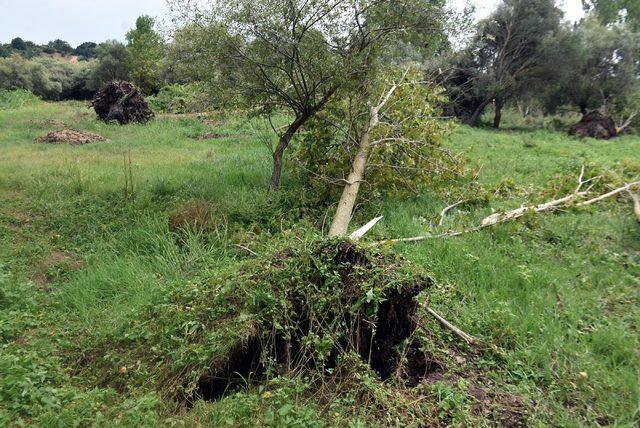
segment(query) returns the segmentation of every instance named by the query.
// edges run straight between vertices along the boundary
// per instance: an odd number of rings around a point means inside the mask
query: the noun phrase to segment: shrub
[[[175,84],[166,86],[161,89],[157,95],[148,98],[149,102],[154,110],[158,112],[179,114],[188,113],[197,113],[206,111],[211,102],[203,83],[190,83],[188,84]]]
[[[0,110],[16,109],[28,105],[35,104],[41,100],[36,96],[27,90],[23,89],[10,90],[4,89],[0,89]]]

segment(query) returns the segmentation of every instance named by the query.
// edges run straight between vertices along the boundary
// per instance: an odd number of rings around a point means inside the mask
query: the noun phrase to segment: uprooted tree
[[[153,116],[153,112],[144,98],[140,90],[130,82],[120,81],[114,81],[105,85],[101,88],[93,99],[92,106],[100,119],[107,122],[116,122],[120,124],[127,124],[133,122],[144,123],[150,120]]]
[[[305,123],[321,111],[338,90],[348,82],[368,80],[371,65],[384,51],[388,44],[411,33],[422,32],[432,38],[442,34],[440,22],[444,18],[442,1],[433,0],[268,0],[209,1],[207,10],[189,13],[190,1],[173,1],[174,9],[182,12],[188,23],[176,36],[182,42],[181,55],[189,60],[200,75],[219,91],[226,88],[271,121],[272,116],[286,111],[288,118],[283,127],[271,126],[279,139],[272,151],[273,170],[269,186],[270,192],[279,187],[283,166],[283,156],[291,141]]]

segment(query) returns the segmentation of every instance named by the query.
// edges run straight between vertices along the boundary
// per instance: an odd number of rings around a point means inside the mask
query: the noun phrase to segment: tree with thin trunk
[[[442,2],[438,0],[253,0],[209,1],[209,9],[190,14],[184,8],[192,3],[186,0],[172,2],[175,10],[182,10],[191,28],[205,29],[215,27],[217,31],[202,30],[201,34],[216,34],[220,36],[215,44],[205,37],[194,45],[208,43],[214,53],[208,56],[191,55],[196,65],[209,56],[212,67],[209,74],[215,78],[217,88],[224,87],[235,92],[248,106],[255,107],[258,113],[267,118],[278,138],[277,144],[272,148],[273,168],[268,190],[273,191],[279,187],[283,168],[285,152],[294,137],[305,124],[318,113],[343,85],[366,78],[375,59],[383,53],[385,46],[418,26],[423,30],[439,27],[438,20],[442,18]],[[276,126],[285,119],[285,126]]]

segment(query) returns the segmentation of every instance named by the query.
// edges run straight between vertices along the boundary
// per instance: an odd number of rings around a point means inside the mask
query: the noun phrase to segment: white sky
[[[108,39],[116,39],[123,40],[126,33],[134,24],[137,17],[142,14],[147,14],[157,18],[162,18],[166,16],[168,9],[164,0],[0,0],[0,42],[5,43],[18,36],[40,44],[59,38],[67,41],[74,47],[85,41],[101,42]],[[582,15],[581,0],[564,0],[565,18],[572,21],[578,20]],[[469,0],[476,5],[478,19],[485,17],[496,7],[500,0]],[[466,0],[448,0],[457,7],[462,7]]]

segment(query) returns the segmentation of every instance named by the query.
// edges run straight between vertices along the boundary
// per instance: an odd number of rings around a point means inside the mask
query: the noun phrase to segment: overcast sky
[[[165,18],[168,10],[165,0],[0,0],[0,42],[6,43],[16,36],[41,44],[59,38],[67,41],[74,47],[85,41],[100,42],[109,39],[124,40],[125,33],[133,26],[137,17],[143,13],[159,18]],[[581,0],[563,0],[567,19],[574,21],[582,16]],[[470,0],[476,5],[478,18],[486,17],[500,0]],[[449,0],[456,5],[463,5],[466,0]]]

